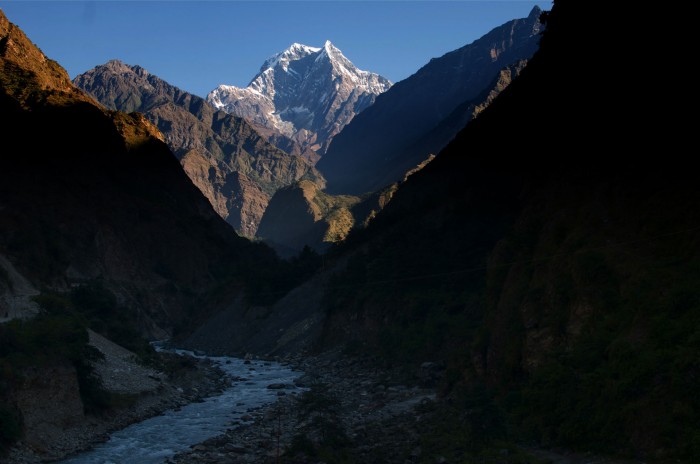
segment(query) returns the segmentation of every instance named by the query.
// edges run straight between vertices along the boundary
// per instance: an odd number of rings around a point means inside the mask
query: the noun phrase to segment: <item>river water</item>
[[[266,387],[274,383],[290,384],[301,374],[279,364],[257,361],[246,365],[242,359],[223,357],[209,357],[223,370],[233,377],[240,377],[246,380],[237,381],[221,395],[209,398],[203,402],[189,404],[176,411],[168,411],[163,414],[132,425],[113,434],[108,442],[97,445],[94,449],[60,462],[64,464],[121,464],[128,463],[151,464],[161,463],[178,452],[188,449],[192,445],[222,433],[251,409],[273,402],[277,397],[277,390],[271,390]]]

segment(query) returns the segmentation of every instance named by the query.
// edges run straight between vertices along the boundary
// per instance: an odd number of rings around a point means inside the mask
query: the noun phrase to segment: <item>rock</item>
[[[244,447],[232,444],[233,443],[227,443],[223,446],[226,451],[235,453],[240,454],[245,454],[249,452],[249,450]]]
[[[274,384],[270,384],[266,387],[269,389],[285,389],[289,387],[289,385],[282,383],[272,383]]]
[[[295,379],[293,382],[294,385],[300,388],[304,388],[308,387],[309,380],[306,376],[302,376],[302,377]]]
[[[444,373],[444,367],[440,364],[433,362],[425,362],[421,364],[418,370],[417,375],[420,381],[423,386],[435,386],[439,382],[442,377]]]

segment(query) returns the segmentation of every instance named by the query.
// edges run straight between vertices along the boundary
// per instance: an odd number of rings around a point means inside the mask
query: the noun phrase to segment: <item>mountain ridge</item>
[[[73,82],[108,108],[129,112],[140,111],[161,130],[167,143],[193,182],[205,195],[218,213],[242,235],[253,237],[268,201],[277,189],[303,178],[309,178],[322,184],[323,180],[307,160],[298,155],[291,155],[272,145],[243,119],[214,109],[203,99],[173,86],[139,66],[130,66],[118,60],[113,60],[77,76]]]
[[[454,137],[461,127],[457,127],[426,144],[426,136],[458,107],[476,101],[503,69],[532,56],[538,45],[541,28],[539,21],[541,9],[534,7],[528,17],[510,21],[497,27],[471,43],[431,60],[411,76],[397,83],[376,99],[375,103],[357,116],[333,140],[327,152],[317,165],[327,181],[327,191],[331,194],[361,194],[382,188],[398,180],[410,169],[441,149]]]

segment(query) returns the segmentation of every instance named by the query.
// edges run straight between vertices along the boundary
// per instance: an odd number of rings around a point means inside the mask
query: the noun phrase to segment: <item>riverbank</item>
[[[297,358],[290,361],[293,367],[306,373],[294,382],[296,387],[302,387],[305,391],[298,393],[290,386],[277,386],[278,402],[250,412],[224,434],[193,446],[190,451],[178,454],[168,462],[175,464],[215,463],[220,464],[278,462],[278,454],[286,463],[319,462],[352,462],[375,463],[406,462],[406,458],[421,456],[422,450],[417,446],[422,428],[428,419],[436,400],[435,390],[430,386],[411,385],[404,371],[379,367],[367,358],[346,358],[335,351],[317,357]]]
[[[210,361],[168,353],[157,353],[157,369],[150,367],[146,368],[136,363],[126,364],[113,347],[98,343],[99,349],[109,351],[106,357],[108,364],[97,369],[103,371],[103,384],[117,389],[122,404],[99,416],[85,415],[59,427],[45,421],[40,417],[24,417],[32,423],[29,432],[2,460],[7,464],[33,464],[41,462],[56,461],[90,448],[96,444],[107,441],[111,433],[164,412],[220,393],[230,385],[230,379]],[[46,396],[46,391],[36,390],[36,395]],[[39,401],[44,400],[38,396],[32,400]],[[127,384],[122,379],[131,379]]]

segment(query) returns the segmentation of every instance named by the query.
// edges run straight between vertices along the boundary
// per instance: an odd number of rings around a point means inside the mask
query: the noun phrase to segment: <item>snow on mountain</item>
[[[246,88],[224,85],[220,85],[207,95],[207,100],[217,108],[249,120],[255,124],[274,129],[295,140],[304,147],[310,148],[321,154],[325,153],[332,138],[337,134],[360,112],[372,104],[377,96],[390,88],[392,83],[376,73],[360,70],[349,60],[330,41],[326,41],[323,47],[318,48],[296,43],[266,60],[258,73]]]

